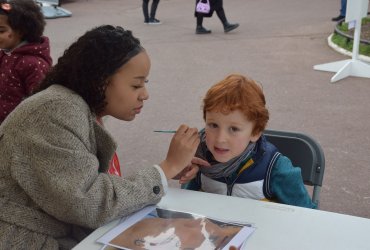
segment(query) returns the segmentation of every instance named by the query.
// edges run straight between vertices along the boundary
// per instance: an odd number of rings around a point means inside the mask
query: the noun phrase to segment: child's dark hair
[[[8,1],[4,0],[0,0],[0,4],[6,4],[9,8],[5,10],[2,7],[0,10],[0,15],[6,15],[8,19],[8,23],[11,28],[15,31],[20,33],[22,41],[35,42],[40,42],[42,36],[44,31],[45,23],[46,25],[40,6],[33,0],[10,0]]]
[[[46,76],[39,89],[42,90],[54,84],[62,85],[76,92],[87,102],[92,112],[98,115],[103,111],[107,103],[105,101],[105,92],[106,88],[109,83],[109,79],[115,72],[132,58],[144,50],[141,46],[139,40],[133,36],[131,31],[126,30],[118,26],[105,25],[94,28],[87,32],[71,45],[58,60],[58,62]]]

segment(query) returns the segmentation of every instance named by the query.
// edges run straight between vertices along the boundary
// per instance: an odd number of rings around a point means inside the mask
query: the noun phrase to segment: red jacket
[[[46,37],[42,37],[41,43],[29,43],[15,49],[10,54],[0,49],[0,125],[10,112],[24,99],[31,94],[34,88],[38,86],[41,81],[52,64],[52,59],[50,53],[49,39]]]

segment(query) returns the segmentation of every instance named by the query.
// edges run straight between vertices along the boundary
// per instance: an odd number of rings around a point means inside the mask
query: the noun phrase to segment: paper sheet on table
[[[220,220],[192,213],[163,209],[153,206],[147,207],[132,215],[122,219],[118,225],[102,237],[96,241],[119,249],[180,249],[186,248],[199,249],[227,249],[231,246],[240,247],[256,229],[248,223],[238,222],[236,223]]]

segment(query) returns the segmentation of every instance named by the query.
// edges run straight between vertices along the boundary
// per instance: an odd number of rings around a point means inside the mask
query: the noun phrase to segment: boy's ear
[[[260,132],[256,133],[257,134],[251,136],[251,142],[255,142],[261,137],[262,133],[263,132]]]

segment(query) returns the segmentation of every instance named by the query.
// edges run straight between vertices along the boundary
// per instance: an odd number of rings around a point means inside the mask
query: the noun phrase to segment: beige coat
[[[116,144],[108,133],[96,123],[96,119],[83,99],[73,92],[59,85],[54,85],[22,102],[8,117],[0,127],[0,249],[70,249],[94,229],[110,221],[133,212],[147,205],[157,203],[164,194],[159,171],[153,167],[144,168],[132,177],[123,178],[106,174],[110,160],[116,148]]]

